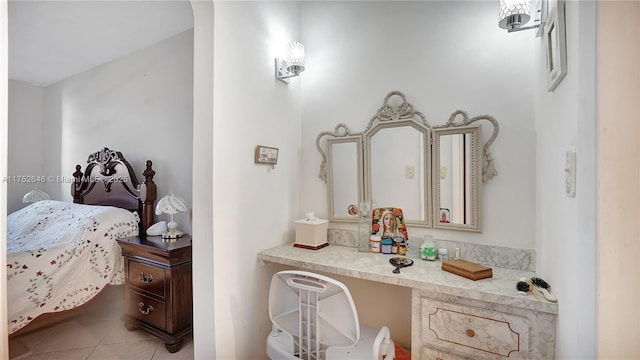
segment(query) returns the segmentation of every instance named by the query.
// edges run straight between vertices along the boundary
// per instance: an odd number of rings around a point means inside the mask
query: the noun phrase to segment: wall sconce
[[[303,44],[294,41],[287,44],[287,58],[283,59],[278,57],[275,60],[275,64],[276,78],[282,82],[289,83],[288,78],[299,76],[305,69],[305,50]]]
[[[524,30],[537,28],[539,29],[536,35],[539,38],[542,34],[542,28],[543,18],[542,20],[543,8],[546,12],[546,0],[536,0],[533,5],[533,13],[532,10],[532,5],[530,0],[500,0],[499,19],[499,28],[506,29],[510,32],[520,31]],[[533,25],[527,26],[523,26],[530,20],[532,12],[534,16]]]

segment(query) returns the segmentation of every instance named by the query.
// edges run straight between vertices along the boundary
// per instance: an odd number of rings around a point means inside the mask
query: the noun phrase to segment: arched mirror
[[[460,230],[481,231],[481,225],[479,217],[480,201],[481,197],[480,164],[478,156],[480,152],[481,126],[472,127],[460,128],[435,129],[433,133],[433,152],[434,164],[433,171],[435,175],[433,180],[434,190],[434,228],[454,228]]]
[[[431,170],[428,147],[430,135],[430,130],[425,126],[411,119],[404,119],[378,123],[364,134],[365,144],[365,198],[374,199],[376,203],[382,207],[402,208],[406,224],[429,226],[431,217],[429,197],[431,187],[429,182]]]
[[[327,183],[328,207],[328,221],[350,222],[357,220],[357,213],[353,207],[360,203],[364,199],[363,174],[363,145],[361,133],[352,133],[345,124],[338,124],[333,132],[327,131],[320,133],[316,140],[316,146],[322,156],[319,178]]]
[[[339,138],[327,139],[327,163],[331,165],[327,168],[328,186],[328,202],[330,213],[329,220],[338,221],[351,221],[354,215],[352,208],[350,213],[350,205],[357,204],[363,199],[362,192],[362,161],[362,136],[348,136]]]
[[[333,132],[321,132],[316,140],[316,145],[322,156],[319,178],[328,183],[329,220],[357,222],[357,212],[348,212],[362,201],[374,201],[380,207],[394,207],[403,209],[406,225],[481,232],[481,192],[482,182],[487,182],[497,174],[489,148],[499,133],[499,125],[493,117],[485,115],[469,118],[464,111],[458,110],[453,113],[445,124],[431,126],[425,116],[406,101],[405,95],[398,91],[392,91],[385,98],[383,104],[371,119],[363,132],[353,133],[343,124],[339,124]],[[487,121],[492,128],[491,135],[483,146],[481,119]],[[322,138],[329,136],[323,147]]]

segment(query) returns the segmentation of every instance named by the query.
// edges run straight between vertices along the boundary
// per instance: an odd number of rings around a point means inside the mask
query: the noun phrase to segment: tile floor
[[[181,349],[177,352],[172,354],[167,351],[162,341],[143,331],[139,330],[130,332],[124,328],[124,323],[120,319],[124,305],[124,286],[110,286],[106,297],[101,295],[103,303],[83,313],[50,326],[35,330],[12,337],[9,341],[11,360],[31,360],[52,359],[71,360],[82,359],[91,360],[102,359],[117,360],[121,359],[150,360],[163,360],[168,359],[193,360],[193,341],[191,336],[185,338]]]

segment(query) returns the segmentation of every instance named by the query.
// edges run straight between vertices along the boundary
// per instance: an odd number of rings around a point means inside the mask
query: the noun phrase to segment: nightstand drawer
[[[166,297],[165,288],[165,269],[155,267],[135,261],[130,260],[129,263],[127,276],[129,285],[154,294],[164,298]]]
[[[128,314],[137,319],[155,327],[163,331],[166,331],[166,318],[165,303],[137,293],[130,291],[130,301],[128,305]]]
[[[130,237],[118,239],[125,261],[125,281],[126,285],[124,325],[128,330],[141,329],[156,336],[164,341],[166,349],[171,353],[178,351],[181,347],[184,337],[192,332],[192,291],[191,236],[186,235],[178,239],[172,240],[164,240],[160,236],[138,237]]]

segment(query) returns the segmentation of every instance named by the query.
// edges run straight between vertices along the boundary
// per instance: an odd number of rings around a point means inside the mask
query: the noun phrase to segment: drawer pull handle
[[[475,332],[473,330],[469,329],[467,330],[466,331],[466,335],[469,337],[473,337],[475,336]]]
[[[154,311],[154,310],[153,306],[149,305],[146,309],[142,310],[145,306],[146,305],[142,302],[138,302],[139,310],[142,314],[147,315]]]
[[[139,272],[140,280],[141,281],[144,283],[151,283],[153,280],[153,276],[150,274],[145,275],[143,272]]]

